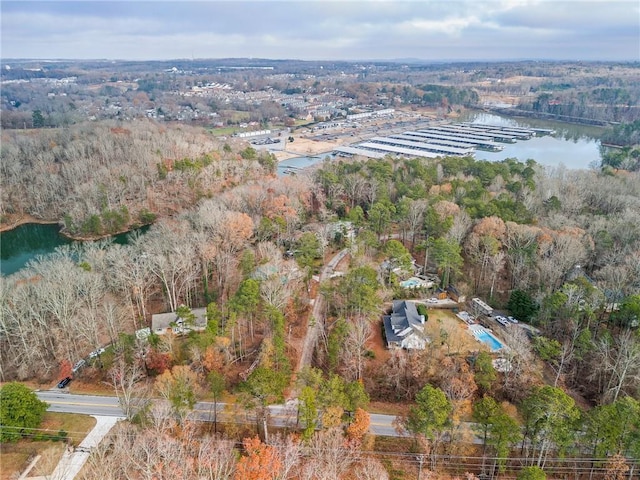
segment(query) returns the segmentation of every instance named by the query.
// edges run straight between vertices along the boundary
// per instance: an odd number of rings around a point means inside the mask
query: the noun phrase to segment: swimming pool
[[[476,338],[489,346],[492,351],[498,351],[504,347],[502,343],[494,336],[483,328],[478,329],[473,329],[473,334]]]
[[[400,286],[404,288],[414,288],[420,286],[421,284],[420,280],[414,277],[410,278],[410,279],[400,282]]]

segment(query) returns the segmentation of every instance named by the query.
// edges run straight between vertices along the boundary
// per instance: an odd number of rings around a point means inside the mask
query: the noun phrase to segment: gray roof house
[[[428,337],[424,334],[424,317],[418,313],[414,302],[403,300],[394,300],[392,314],[383,316],[384,330],[388,348],[420,349],[424,349],[429,341]]]
[[[206,308],[196,308],[191,310],[195,316],[194,325],[184,325],[182,320],[178,318],[177,314],[173,312],[152,315],[152,320],[151,331],[157,334],[161,334],[166,333],[167,329],[171,328],[175,334],[179,334],[186,333],[191,330],[204,330],[207,324],[206,313]]]

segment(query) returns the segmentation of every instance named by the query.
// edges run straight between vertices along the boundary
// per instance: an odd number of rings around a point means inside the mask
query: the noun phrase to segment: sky
[[[506,60],[586,60],[640,61],[640,0],[426,0],[404,1],[367,0],[339,0],[172,1],[79,0],[57,1],[1,1],[1,33],[0,54],[1,58],[161,60],[188,58],[227,58],[236,57],[314,60],[382,60],[415,59],[430,61]]]

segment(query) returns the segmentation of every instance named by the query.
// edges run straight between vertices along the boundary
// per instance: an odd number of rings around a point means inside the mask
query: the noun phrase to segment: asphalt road
[[[39,399],[49,404],[48,410],[53,412],[68,413],[76,413],[89,415],[112,416],[123,417],[124,415],[116,397],[88,395],[79,395],[71,394],[63,390],[51,390],[47,391],[37,391],[36,393]]]
[[[56,390],[37,391],[37,397],[49,404],[49,411],[64,413],[74,413],[104,416],[123,417],[124,415],[116,397],[89,395],[78,395]],[[268,413],[269,425],[279,427],[295,427],[297,420],[297,406],[294,400],[285,405],[272,405],[267,407]],[[218,415],[218,421],[225,422],[231,421],[248,424],[255,423],[256,419],[254,412],[244,411],[241,407],[222,403],[218,403],[217,407]],[[377,414],[371,414],[371,421],[370,432],[376,435],[389,436],[399,436],[392,424],[396,416]],[[201,421],[214,421],[214,402],[197,402],[190,418]]]

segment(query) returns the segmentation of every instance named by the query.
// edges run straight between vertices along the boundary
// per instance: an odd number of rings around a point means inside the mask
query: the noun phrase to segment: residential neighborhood
[[[637,4],[625,1],[527,2],[244,2],[2,2],[0,87],[0,480],[415,480],[637,480],[640,470],[640,67],[637,60]]]

